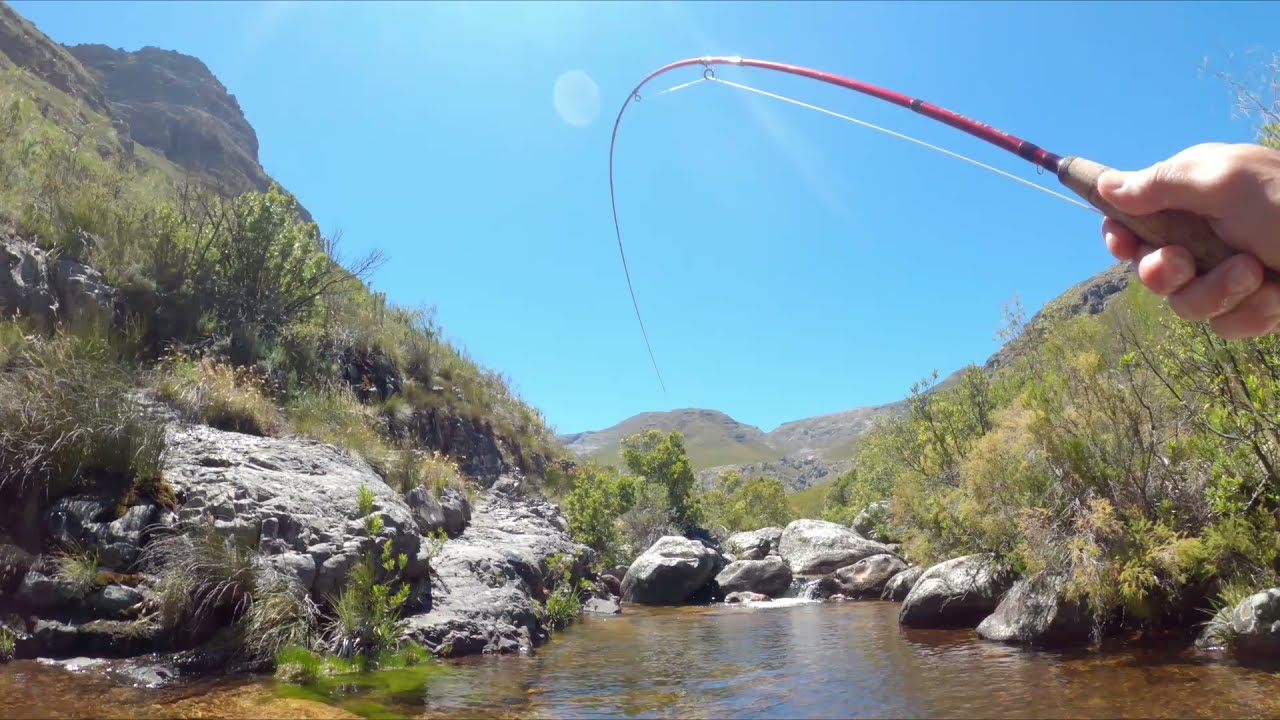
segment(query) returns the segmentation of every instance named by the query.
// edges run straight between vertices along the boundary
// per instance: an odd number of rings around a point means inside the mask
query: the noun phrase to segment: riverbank
[[[629,606],[618,616],[588,616],[530,656],[485,656],[457,660],[423,688],[391,698],[356,691],[330,705],[294,701],[286,707],[270,678],[239,678],[149,690],[105,685],[100,678],[25,661],[0,669],[0,692],[11,704],[11,717],[242,717],[276,715],[275,708],[292,717],[339,718],[342,705],[400,717],[1008,717],[1235,717],[1280,715],[1280,676],[1266,670],[1242,667],[1227,658],[1181,645],[1121,646],[1065,652],[1031,651],[980,641],[972,630],[902,628],[896,621],[897,603],[871,601],[854,603],[795,603],[657,608]]]

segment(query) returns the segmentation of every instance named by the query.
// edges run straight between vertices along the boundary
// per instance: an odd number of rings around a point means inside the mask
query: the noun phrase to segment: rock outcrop
[[[906,564],[901,558],[891,554],[877,554],[835,571],[833,575],[840,588],[838,592],[848,598],[879,598],[889,580],[906,569]]]
[[[750,592],[776,598],[788,590],[794,577],[787,564],[779,556],[768,556],[760,560],[738,560],[728,565],[716,575],[715,580],[723,593]]]
[[[772,553],[776,553],[783,532],[782,528],[771,526],[759,530],[735,533],[729,536],[725,543],[725,548],[739,560],[761,560]]]
[[[547,639],[548,633],[534,604],[545,600],[550,559],[559,555],[569,561],[573,577],[581,577],[592,559],[591,550],[570,540],[563,515],[557,506],[537,498],[494,490],[486,490],[479,499],[470,524],[462,535],[446,543],[431,563],[433,570],[431,611],[410,617],[407,635],[443,657],[483,653],[526,653]],[[503,490],[515,483],[502,483]]]
[[[1043,574],[1018,580],[1000,602],[995,611],[978,625],[977,634],[985,639],[1012,644],[1043,646],[1056,646],[1088,641],[1092,626],[1086,610],[1079,602],[1067,599],[1063,593],[1064,579],[1058,575]]]
[[[678,536],[664,536],[632,562],[622,582],[622,599],[627,602],[654,605],[674,605],[689,601],[713,579],[723,566],[723,559],[719,553],[701,542]]]
[[[1272,656],[1280,649],[1280,588],[1273,588],[1249,596],[1239,603],[1230,613],[1229,626],[1225,634],[1229,639],[1229,646],[1239,652],[1249,655],[1259,655],[1264,654]]]
[[[902,602],[914,587],[916,583],[924,572],[924,568],[920,566],[911,566],[898,573],[887,581],[881,595],[881,599]]]
[[[987,553],[956,558],[938,564],[926,569],[904,601],[898,618],[902,625],[914,627],[975,627],[994,611],[1015,578],[996,566],[994,557]]]
[[[779,553],[788,564],[795,575],[820,575],[830,573],[873,555],[890,553],[886,545],[865,539],[847,527],[827,521],[802,519],[791,522],[782,533],[779,544]]]
[[[97,271],[66,257],[52,256],[12,230],[0,228],[0,317],[22,316],[40,328],[49,329],[58,321],[77,322],[90,319],[111,317],[118,294]]]

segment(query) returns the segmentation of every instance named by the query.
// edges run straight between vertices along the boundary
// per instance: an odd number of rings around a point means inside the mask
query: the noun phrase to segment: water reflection
[[[783,607],[737,606],[673,609],[627,608],[622,616],[587,618],[531,657],[474,658],[410,695],[358,696],[342,706],[359,711],[362,703],[405,717],[735,717],[748,718],[937,717],[1227,717],[1280,715],[1280,674],[1247,668],[1177,648],[1153,648],[1095,653],[1029,652],[976,640],[972,631],[903,630],[896,622],[896,603],[845,603]],[[341,710],[318,704],[283,707],[253,703],[287,702],[274,695],[270,681],[237,681],[229,685],[150,691],[121,688],[101,679],[24,663],[0,672],[0,691],[9,717],[100,717],[114,714],[102,702],[135,717],[255,716],[328,717],[342,717]]]

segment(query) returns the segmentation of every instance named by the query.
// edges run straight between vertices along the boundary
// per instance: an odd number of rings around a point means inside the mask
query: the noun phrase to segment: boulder
[[[142,593],[133,588],[121,585],[109,585],[90,594],[85,600],[86,607],[97,617],[108,619],[116,619],[128,615],[135,615],[137,607],[144,599]]]
[[[60,305],[59,314],[61,319],[75,323],[86,321],[106,321],[111,319],[118,294],[115,288],[107,283],[101,273],[64,255],[51,269],[51,286]]]
[[[732,604],[752,602],[767,602],[771,600],[769,596],[759,593],[745,591],[731,592],[726,596],[724,602],[727,604]]]
[[[837,570],[834,575],[841,588],[840,593],[849,598],[878,598],[889,580],[907,568],[906,564],[901,558],[891,554],[879,554],[863,559],[852,565]]]
[[[1263,654],[1274,655],[1280,648],[1280,588],[1273,588],[1249,596],[1235,606],[1230,615],[1230,627],[1226,634],[1233,649],[1248,654]]]
[[[470,519],[470,505],[465,495],[456,489],[452,488],[446,488],[440,497],[440,506],[443,512],[444,520],[444,528],[449,537],[456,537],[464,531]]]
[[[42,328],[50,328],[57,321],[58,303],[49,282],[48,259],[46,253],[9,230],[0,230],[0,316],[10,317],[16,315],[26,318]]]
[[[79,592],[69,584],[32,569],[25,576],[16,593],[15,600],[17,605],[34,611],[67,609],[75,606],[82,600]]]
[[[661,538],[633,562],[622,581],[623,601],[654,605],[673,605],[688,601],[713,578],[721,568],[722,559],[718,553],[701,542],[671,535]]]
[[[898,573],[887,581],[881,594],[881,599],[900,602],[904,600],[918,581],[925,569],[920,566],[911,566]]]
[[[769,556],[759,560],[737,560],[726,567],[714,578],[722,591],[727,593],[748,592],[776,597],[786,592],[792,582],[793,576],[787,564],[778,556]]]
[[[595,614],[614,615],[621,613],[621,608],[617,601],[613,599],[590,598],[583,606],[583,612]]]
[[[776,552],[783,530],[782,528],[771,526],[759,530],[734,533],[727,538],[725,546],[728,551],[734,553],[736,560],[759,560],[763,559],[772,552]]]
[[[859,512],[852,524],[852,528],[862,536],[868,539],[886,543],[892,542],[895,538],[886,536],[889,514],[889,501],[877,501],[868,505]]]
[[[418,486],[407,493],[405,498],[420,533],[428,536],[445,527],[445,517],[443,508],[426,487]]]
[[[898,618],[902,625],[913,627],[975,627],[994,611],[1014,580],[1011,574],[997,567],[993,556],[988,553],[959,557],[937,564],[925,570],[903,602]]]
[[[791,522],[782,533],[779,543],[779,553],[796,575],[824,575],[873,555],[888,553],[888,548],[881,544],[861,537],[851,529],[835,523],[818,520],[802,519]]]
[[[158,626],[154,624],[140,624],[134,621],[96,620],[81,624],[37,619],[31,631],[32,640],[39,656],[60,659],[82,656],[101,657],[129,657],[157,650],[163,641]]]
[[[976,634],[985,639],[1012,644],[1040,646],[1058,646],[1087,641],[1091,635],[1092,624],[1086,610],[1079,602],[1065,599],[1063,589],[1065,578],[1056,574],[1042,574],[1016,581],[992,614],[978,625]]]
[[[605,574],[600,576],[600,581],[608,590],[614,596],[621,596],[621,581],[617,578],[610,574]]]

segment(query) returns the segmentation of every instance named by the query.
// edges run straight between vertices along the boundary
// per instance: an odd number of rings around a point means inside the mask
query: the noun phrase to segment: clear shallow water
[[[1066,654],[1022,651],[977,640],[972,631],[903,630],[896,624],[896,603],[796,604],[779,607],[627,608],[621,617],[589,617],[528,658],[477,658],[457,663],[451,672],[434,674],[424,688],[380,696],[373,690],[357,690],[335,702],[283,697],[270,680],[251,679],[160,690],[121,688],[91,674],[71,674],[59,668],[20,662],[0,671],[0,713],[7,717],[345,717],[346,711],[414,717],[739,717],[764,718],[921,717],[1232,717],[1280,716],[1280,673],[1250,669],[1190,650],[1156,649]]]

